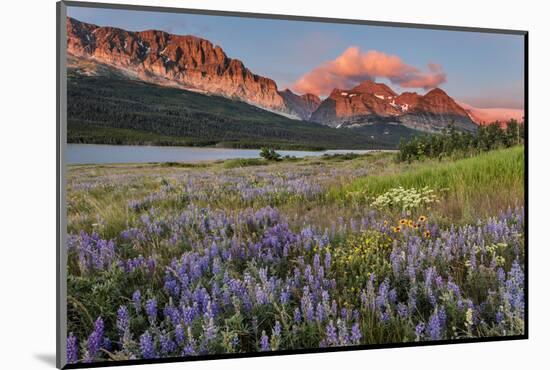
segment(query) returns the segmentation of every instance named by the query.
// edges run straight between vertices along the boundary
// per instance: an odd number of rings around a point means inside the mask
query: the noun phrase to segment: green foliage
[[[265,159],[269,161],[278,161],[281,159],[281,155],[274,150],[273,148],[263,147],[262,147],[260,152],[260,156]]]
[[[261,166],[269,164],[265,161],[261,159],[255,158],[236,158],[238,159],[233,159],[225,160],[223,164],[223,167],[227,169],[252,166]]]
[[[497,122],[484,126],[479,126],[476,133],[462,132],[455,129],[454,126],[450,126],[440,135],[417,136],[408,141],[402,139],[399,145],[398,161],[403,161],[424,160],[428,158],[459,157],[469,154],[476,154],[495,149],[509,147],[523,143],[524,137],[524,124],[511,119],[504,128]]]
[[[362,157],[363,155],[355,153],[337,153],[333,154],[324,154],[322,157],[323,160],[331,161],[335,161],[337,162],[342,161],[351,160]]]
[[[108,328],[115,328],[116,316],[116,310],[111,310],[110,308],[126,304],[131,300],[132,293],[137,289],[146,286],[148,279],[140,272],[135,272],[127,275],[122,269],[116,266],[115,265],[103,272],[85,276],[80,276],[69,273],[67,283],[67,291],[70,292],[67,298],[68,304],[68,331],[83,337],[93,328],[93,320],[100,316],[105,320]],[[139,325],[141,330],[145,330],[147,322],[135,323]],[[113,330],[107,333],[114,337],[117,333]]]

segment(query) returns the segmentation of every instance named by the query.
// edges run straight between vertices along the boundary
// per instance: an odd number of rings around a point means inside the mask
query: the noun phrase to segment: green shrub
[[[267,165],[268,163],[264,160],[257,158],[238,158],[236,159],[232,159],[224,161],[223,166],[223,167],[227,169],[243,167]]]
[[[281,159],[281,155],[278,153],[272,148],[262,147],[260,152],[260,156],[265,159],[271,161],[278,161]]]

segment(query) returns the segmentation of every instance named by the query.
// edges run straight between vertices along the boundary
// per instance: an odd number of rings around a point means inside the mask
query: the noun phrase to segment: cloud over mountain
[[[363,51],[354,46],[347,49],[335,59],[324,63],[304,75],[294,84],[293,89],[301,93],[311,93],[319,95],[328,95],[334,88],[347,89],[365,80],[373,80],[377,78],[387,78],[393,83],[402,87],[429,89],[436,87],[446,81],[446,75],[440,65],[432,63],[428,65],[428,70],[424,71],[403,62],[400,57],[373,50]]]
[[[483,108],[475,107],[469,104],[462,102],[456,102],[461,106],[470,114],[473,120],[479,124],[486,124],[491,123],[496,121],[505,122],[511,119],[514,119],[520,122],[522,122],[525,114],[523,109],[505,108]]]

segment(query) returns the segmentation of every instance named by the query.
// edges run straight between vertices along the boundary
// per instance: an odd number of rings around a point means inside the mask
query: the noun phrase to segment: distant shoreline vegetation
[[[445,156],[466,154],[466,152],[480,152],[502,147],[510,147],[524,142],[524,123],[519,123],[513,119],[505,123],[495,122],[488,125],[480,126],[475,134],[458,131],[450,126],[440,134],[425,134],[402,139],[398,145],[388,145],[384,144],[360,146],[352,145],[345,149],[354,150],[360,149],[369,150],[394,150],[399,151],[399,160],[403,161],[420,160],[424,158],[436,158]],[[139,146],[199,147],[204,148],[247,149],[261,149],[265,147],[277,150],[322,151],[334,149],[341,150],[345,148],[340,147],[302,144],[304,143],[276,142],[259,139],[253,142],[244,140],[240,141],[212,141],[181,137],[164,136],[154,133],[129,129],[122,129],[87,125],[69,124],[67,139],[68,144],[130,145]]]
[[[518,145],[523,145],[525,138],[525,131],[524,122],[520,123],[513,119],[505,123],[496,122],[486,125],[479,126],[475,134],[468,132],[461,132],[450,126],[443,131],[441,135],[420,136],[408,141],[402,140],[399,146],[398,160],[411,162],[415,160],[422,160],[430,158],[441,159],[445,157],[458,158],[470,155],[475,155],[497,149],[508,148]]]
[[[240,141],[223,141],[205,140],[182,137],[175,137],[165,136],[149,132],[129,129],[104,128],[106,127],[69,124],[67,139],[67,144],[89,144],[112,145],[157,146],[190,147],[218,148],[235,149],[259,149],[267,147],[279,150],[317,151],[332,150],[398,150],[398,144],[374,143],[366,143],[362,145],[354,143],[348,146],[326,145],[318,145],[303,143],[282,142],[270,141],[268,139],[258,139],[253,142],[244,140]]]
[[[322,146],[318,146],[295,143],[280,143],[265,141],[254,142],[236,141],[204,141],[178,137],[173,137],[158,135],[152,133],[132,130],[103,128],[99,127],[95,128],[79,128],[68,129],[67,144],[74,144],[122,145],[145,146],[188,147],[207,148],[240,149],[260,149],[263,147],[267,147],[279,150],[316,151],[322,151],[336,148],[329,148]],[[91,132],[95,129],[98,132]]]

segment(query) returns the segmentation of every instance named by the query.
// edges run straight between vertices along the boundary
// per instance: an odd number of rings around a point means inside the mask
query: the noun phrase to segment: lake
[[[71,144],[67,144],[66,164],[104,164],[127,163],[172,162],[194,162],[220,160],[238,158],[259,158],[260,149],[242,149],[199,147],[142,146],[124,145]],[[277,150],[283,156],[289,155],[296,157],[319,156],[326,154],[357,153],[362,154],[374,151],[372,150],[342,150],[310,151]]]

